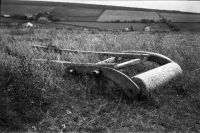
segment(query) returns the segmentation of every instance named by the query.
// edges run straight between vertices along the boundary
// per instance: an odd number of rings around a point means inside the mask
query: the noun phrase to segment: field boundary
[[[65,25],[74,26],[84,28],[94,29],[99,30],[109,31],[113,31],[114,30],[104,29],[94,27],[82,26],[74,24],[68,24],[60,22],[56,22],[53,24],[58,24]],[[89,21],[84,21],[87,22]]]

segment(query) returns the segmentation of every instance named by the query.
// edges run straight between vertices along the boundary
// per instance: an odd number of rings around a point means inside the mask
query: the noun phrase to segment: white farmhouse
[[[130,31],[130,29],[126,27],[127,28],[125,28],[122,30],[126,32]]]
[[[150,32],[151,30],[150,26],[146,26],[144,30],[146,32]]]
[[[25,27],[29,27],[29,28],[33,27],[33,24],[29,22],[25,23],[22,25]]]
[[[8,18],[10,18],[12,16],[8,14],[4,14],[3,17]]]
[[[38,20],[39,22],[46,23],[51,21],[46,17],[42,17],[44,16],[38,18]]]

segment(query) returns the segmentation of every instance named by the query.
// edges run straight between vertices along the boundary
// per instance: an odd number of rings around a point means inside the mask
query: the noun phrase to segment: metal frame
[[[66,61],[55,60],[51,60],[48,62],[56,63],[60,63],[66,65],[66,72],[73,74],[91,74],[100,79],[103,79],[107,81],[107,85],[113,86],[113,85],[117,86],[123,90],[128,97],[133,98],[137,96],[138,94],[147,95],[149,94],[149,92],[166,84],[170,81],[182,75],[182,70],[180,66],[169,58],[163,55],[157,53],[142,51],[124,51],[119,53],[115,52],[108,52],[86,51],[76,50],[64,49],[60,49],[55,46],[44,46],[34,45],[33,48],[41,49],[47,52],[55,52],[58,56],[59,60],[62,53],[69,53],[80,54],[78,53],[87,54],[93,54],[101,56],[111,56],[107,59],[96,63],[78,63]],[[150,70],[130,77],[120,71],[120,69],[140,63],[147,61],[153,62],[159,65],[159,67]],[[122,63],[116,63],[117,59],[122,61],[125,59],[130,59]],[[46,61],[48,60],[42,59],[34,59],[40,61]]]

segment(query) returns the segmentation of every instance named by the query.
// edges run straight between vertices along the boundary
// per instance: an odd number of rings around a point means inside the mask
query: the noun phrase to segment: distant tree
[[[60,18],[54,15],[52,15],[50,14],[48,18],[49,18],[49,20],[53,21],[51,22],[56,22],[60,21]]]
[[[24,20],[28,20],[28,19],[25,15],[15,14],[11,16],[12,18]]]
[[[163,18],[158,21],[161,23],[167,23],[168,21],[164,18]]]
[[[156,22],[152,19],[141,19],[141,21],[139,22],[144,23],[152,23]]]
[[[38,13],[38,15],[37,13],[35,18],[38,19],[41,17],[42,17],[42,13]]]
[[[134,31],[134,30],[133,26],[130,26],[130,31]]]
[[[180,31],[180,29],[170,20],[168,20],[164,18],[163,18],[158,22],[166,24],[166,26],[167,24],[169,28],[173,31]]]
[[[170,22],[167,23],[167,24],[172,31],[180,31],[180,30],[174,23]]]
[[[115,20],[116,23],[120,23],[120,20]]]

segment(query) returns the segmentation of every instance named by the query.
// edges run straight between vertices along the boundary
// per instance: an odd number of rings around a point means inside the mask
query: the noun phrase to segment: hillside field
[[[150,20],[159,21],[160,19],[157,13],[155,12],[139,11],[134,11],[118,10],[105,10],[103,14],[101,15],[97,21],[100,22],[108,22],[117,21],[117,20],[122,22],[125,21],[140,21],[144,19]]]
[[[10,4],[8,5],[1,5],[1,15],[5,14],[9,14],[11,15],[15,14],[19,14],[23,15],[26,14],[30,14],[43,13],[44,12],[53,10],[55,7],[51,6],[44,6],[28,5],[14,5]]]
[[[99,17],[104,10],[100,9],[80,8],[76,7],[78,8],[70,7],[59,7],[55,8],[55,9],[51,11],[51,15],[55,16],[55,17],[59,18],[64,21],[89,21],[96,22]]]
[[[144,31],[144,29],[147,25],[153,27],[151,28],[155,27],[161,31],[165,30],[166,29],[167,31],[168,27],[168,26],[164,24],[160,23],[161,24],[153,23],[149,24],[141,23],[117,23],[101,22],[57,22],[57,24],[60,24],[69,25],[83,27],[87,28],[91,28],[104,30],[108,30],[119,31],[125,29],[123,28],[128,28],[132,27],[134,31]]]
[[[142,23],[122,23],[104,22],[57,22],[54,24],[57,24],[69,27],[70,26],[86,28],[90,28],[103,30],[120,31],[124,29],[124,28],[128,28],[132,27],[134,31],[144,31],[144,29],[146,26],[150,26],[152,29],[156,29],[158,31],[169,31],[169,27],[166,24],[162,23],[148,23],[150,24]],[[174,23],[179,29],[180,31],[187,32],[187,31],[194,32],[199,32],[200,30],[200,24],[198,23],[184,23],[180,22],[182,23]]]
[[[198,14],[187,14],[181,13],[183,14],[173,13],[159,13],[167,20],[169,20],[173,22],[195,22],[193,23],[197,22],[195,23],[199,22],[200,25],[200,15]]]
[[[199,32],[200,30],[200,23],[198,22],[196,23],[173,23],[182,31],[188,31]]]
[[[89,17],[94,17],[99,16],[102,12],[104,10],[98,9],[93,9],[77,8],[64,7],[60,8],[57,8],[52,11],[52,13],[60,15],[58,14],[60,14],[64,16],[75,17],[73,16],[77,17],[76,16],[84,17],[91,16]]]
[[[1,6],[1,15],[6,14],[11,14],[9,15],[17,14],[22,15],[27,14],[31,14],[33,15],[39,13],[50,12],[50,14],[61,21],[65,21],[92,22],[103,22],[122,21],[120,22],[127,21],[132,21],[151,20],[156,21],[156,22],[163,18],[164,18],[169,21],[169,20],[173,22],[200,22],[200,14],[174,11],[160,10],[147,9],[139,8],[119,7],[115,6],[95,5],[89,4],[82,4],[70,3],[58,2],[26,1],[3,0]],[[159,13],[162,17],[161,17],[157,14]]]
[[[1,26],[0,29],[0,84],[1,88],[0,99],[0,132],[17,131],[42,132],[46,131],[55,132],[132,132],[170,132],[174,131],[185,132],[200,132],[200,68],[200,53],[198,48],[200,39],[200,34],[197,32],[174,32],[164,33],[122,32],[115,33],[111,32],[99,32],[87,33],[82,30],[68,30],[64,28],[56,28],[52,27],[46,28],[42,27],[34,28],[10,27]],[[64,66],[42,62],[36,62],[31,59],[36,58],[54,58],[56,54],[47,54],[41,51],[31,48],[31,45],[49,45],[50,43],[61,48],[66,48],[80,50],[107,51],[142,50],[156,52],[163,54],[175,61],[183,68],[183,76],[178,80],[172,81],[167,85],[152,93],[153,101],[143,100],[134,100],[130,101],[119,94],[116,95],[115,91],[100,90],[94,86],[92,80],[88,80],[88,77],[75,78],[65,73]],[[95,56],[85,56],[81,55],[62,55],[62,59],[78,62],[91,62],[100,60]],[[135,67],[137,71],[143,67]]]

